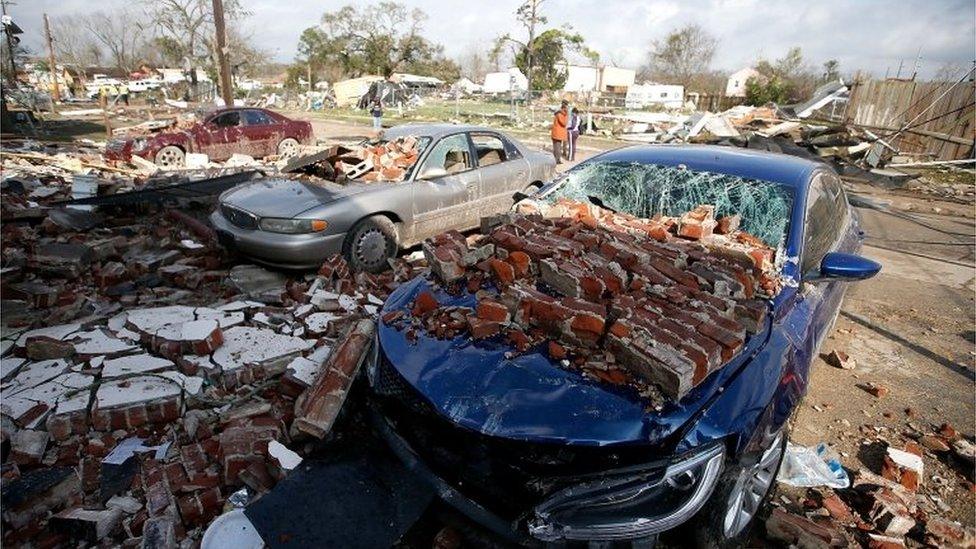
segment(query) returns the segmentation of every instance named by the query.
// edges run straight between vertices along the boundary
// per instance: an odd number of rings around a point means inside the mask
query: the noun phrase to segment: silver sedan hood
[[[354,183],[343,185],[323,181],[311,182],[290,179],[266,178],[243,184],[229,190],[221,195],[220,202],[252,213],[260,217],[269,217],[288,218],[296,216],[312,208],[366,191],[369,187],[381,185],[377,183],[364,184]]]

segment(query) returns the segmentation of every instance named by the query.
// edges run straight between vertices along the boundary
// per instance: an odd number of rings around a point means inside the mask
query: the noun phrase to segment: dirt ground
[[[976,353],[974,349],[974,247],[976,240],[972,202],[940,199],[908,191],[889,191],[863,184],[848,183],[849,192],[889,206],[889,212],[857,207],[866,236],[864,254],[884,265],[881,274],[870,280],[851,285],[833,330],[823,344],[813,366],[808,395],[796,414],[791,438],[794,443],[811,447],[824,441],[839,452],[845,467],[854,472],[863,467],[878,473],[886,442],[900,448],[947,423],[969,438],[974,432],[974,386]],[[933,509],[966,525],[976,524],[972,469],[961,464],[948,453],[938,454],[927,451],[922,492],[930,499]],[[346,139],[368,135],[367,125],[312,117],[313,129],[319,139]],[[830,366],[823,358],[834,349],[848,353],[857,363],[852,371]],[[581,143],[578,161],[615,146],[603,140],[587,140]],[[537,134],[518,135],[527,145],[548,150],[550,144]],[[870,382],[884,386],[890,392],[879,399],[858,386]],[[779,497],[802,497],[802,492],[781,487]]]

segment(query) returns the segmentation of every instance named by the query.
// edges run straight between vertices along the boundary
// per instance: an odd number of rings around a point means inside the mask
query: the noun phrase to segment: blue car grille
[[[258,217],[253,214],[225,204],[220,205],[222,215],[232,224],[240,228],[253,230],[258,228]]]
[[[393,424],[393,428],[432,470],[471,498],[507,519],[513,519],[525,512],[552,492],[594,474],[600,474],[618,467],[640,464],[644,470],[662,470],[667,461],[655,460],[653,451],[645,446],[632,449],[549,445],[485,436],[456,425],[436,412],[429,403],[394,367],[380,350],[371,384],[374,395],[379,397],[382,411]]]

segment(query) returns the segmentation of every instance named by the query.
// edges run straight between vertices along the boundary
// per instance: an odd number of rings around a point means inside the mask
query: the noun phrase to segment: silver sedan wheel
[[[783,434],[781,430],[775,437],[771,445],[765,449],[757,463],[748,467],[744,467],[730,494],[728,508],[724,521],[724,533],[727,538],[733,538],[742,532],[759,510],[761,504],[775,479],[783,449],[782,440]]]
[[[298,141],[292,138],[284,138],[278,145],[278,155],[284,157],[291,157],[298,153],[299,145]]]
[[[387,246],[386,237],[382,232],[376,229],[371,229],[362,233],[355,245],[353,252],[359,261],[368,265],[377,265],[386,258],[386,250]]]
[[[185,156],[182,150],[174,146],[166,146],[159,150],[155,157],[155,164],[162,167],[169,168],[182,167],[184,164]]]

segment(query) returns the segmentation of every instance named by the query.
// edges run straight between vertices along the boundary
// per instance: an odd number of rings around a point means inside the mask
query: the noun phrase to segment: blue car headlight
[[[536,538],[547,541],[563,539],[584,540],[609,540],[642,538],[676,527],[698,512],[711,495],[720,474],[725,456],[725,445],[713,444],[670,464],[663,474],[648,472],[618,475],[577,485],[558,491],[535,508],[535,517],[529,522],[529,531]]]

